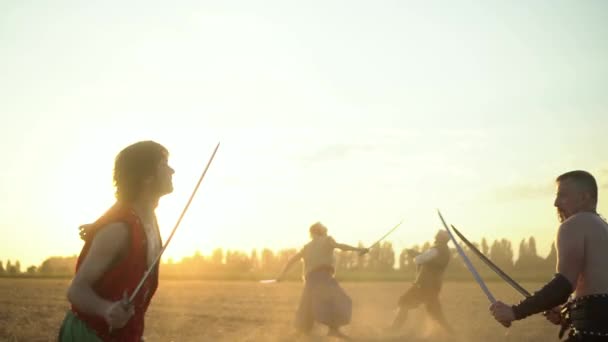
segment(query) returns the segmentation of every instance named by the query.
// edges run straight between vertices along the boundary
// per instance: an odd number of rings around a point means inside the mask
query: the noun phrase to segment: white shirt
[[[304,260],[304,270],[305,274],[322,266],[327,266],[334,267],[334,259],[333,248],[331,243],[331,237],[326,236],[324,237],[314,237],[309,243],[305,245],[302,251],[302,255]]]
[[[439,253],[437,249],[435,248],[431,248],[419,255],[414,258],[414,261],[416,265],[420,265],[428,262],[437,257]]]

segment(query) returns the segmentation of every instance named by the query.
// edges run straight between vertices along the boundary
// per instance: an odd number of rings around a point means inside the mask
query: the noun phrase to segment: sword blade
[[[524,288],[502,270],[490,260],[480,251],[453,225],[450,226],[456,234],[474,254],[475,254],[489,267],[516,290],[521,294],[526,297],[530,297],[531,293]]]
[[[177,221],[168,238],[166,242],[162,247],[160,251],[154,261],[149,267],[145,273],[135,289],[129,298],[128,303],[131,304],[142,287],[145,281],[154,269],[159,261],[163,253],[169,244],[179,225],[191,203],[197,191],[213,160],[220,145],[219,141],[210,158],[193,191],[190,197]]]
[[[389,235],[393,232],[402,224],[403,220],[400,221],[402,222],[400,222],[390,230],[383,236],[374,243],[369,247],[370,249],[375,246],[379,244],[382,241]]]
[[[454,244],[458,253],[464,261],[466,266],[469,270],[478,284],[492,304],[496,302],[495,298],[487,287],[485,283],[460,246],[454,237],[451,231],[445,221],[440,211],[438,209],[438,214],[441,221],[451,240]]]

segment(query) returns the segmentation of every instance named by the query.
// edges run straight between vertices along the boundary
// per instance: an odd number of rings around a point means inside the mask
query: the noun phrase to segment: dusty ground
[[[324,336],[326,331],[324,327],[316,327],[312,337],[295,335],[292,325],[293,316],[302,287],[302,283],[263,284],[244,282],[163,281],[151,306],[146,323],[146,338],[148,342],[165,341],[338,341]],[[396,299],[408,287],[409,283],[343,283],[344,287],[353,299],[353,322],[343,330],[358,341],[425,341],[429,342],[448,341],[557,341],[557,328],[540,317],[533,317],[515,324],[509,329],[505,329],[493,320],[488,312],[488,303],[476,283],[446,283],[441,296],[446,314],[459,335],[447,337],[431,322],[427,319],[423,309],[413,310],[403,331],[392,335],[384,329],[393,317]],[[68,280],[0,279],[0,341],[54,341],[67,307],[65,296]],[[519,295],[504,284],[492,283],[488,285],[498,298],[508,302],[520,301]],[[537,289],[541,284],[523,284],[531,291]]]

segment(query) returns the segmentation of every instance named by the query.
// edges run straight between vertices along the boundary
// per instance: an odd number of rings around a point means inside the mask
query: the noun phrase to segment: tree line
[[[217,248],[205,256],[199,251],[177,262],[169,259],[160,266],[160,277],[199,279],[246,279],[251,280],[272,277],[278,274],[289,258],[298,252],[293,248],[274,251],[268,248],[256,249],[249,252]],[[406,248],[396,252],[391,242],[383,242],[362,257],[355,252],[336,251],[334,255],[336,264],[336,277],[347,280],[407,280],[415,277],[416,267],[413,258],[409,257]],[[512,243],[506,239],[499,239],[489,243],[485,238],[474,244],[479,250],[498,266],[513,277],[522,280],[543,280],[550,279],[554,272],[557,258],[555,244],[551,245],[550,253],[545,256],[538,255],[535,237],[520,240],[516,260]],[[23,271],[18,260],[13,262],[9,260],[4,264],[0,260],[0,276],[9,277],[14,276],[67,277],[73,275],[76,262],[76,256],[47,258],[40,266],[31,266]],[[452,259],[446,271],[446,279],[470,280],[471,276],[462,260],[457,253],[451,243]],[[498,279],[496,275],[475,255],[465,245],[460,244],[472,263],[485,279]],[[291,279],[299,279],[302,275],[302,267],[301,263],[290,271]],[[422,252],[430,248],[431,243],[427,242],[421,245],[415,245],[408,249]]]

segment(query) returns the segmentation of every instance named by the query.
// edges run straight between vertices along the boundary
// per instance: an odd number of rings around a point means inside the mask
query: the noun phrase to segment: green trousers
[[[93,330],[89,328],[86,324],[75,316],[72,311],[68,310],[65,317],[60,329],[58,341],[61,342],[102,342],[102,340],[97,336]]]

